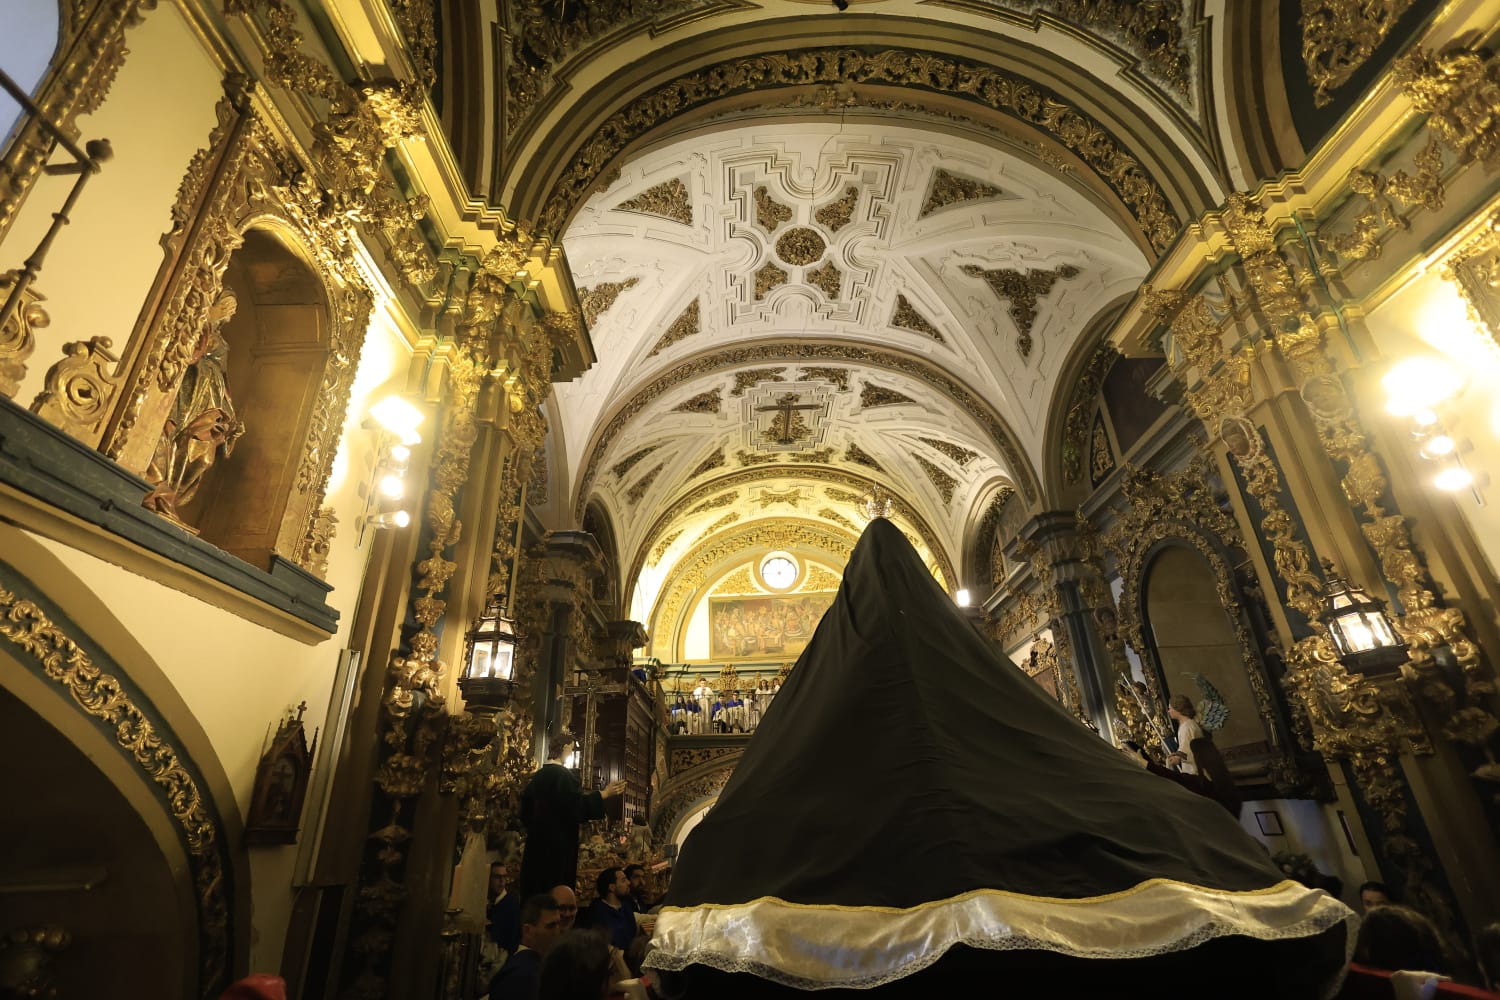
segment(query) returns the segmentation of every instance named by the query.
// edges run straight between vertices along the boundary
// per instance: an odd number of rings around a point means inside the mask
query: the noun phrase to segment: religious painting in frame
[[[791,659],[801,654],[836,595],[833,591],[782,596],[713,598],[709,602],[709,620],[711,639],[711,657],[717,660],[773,657]]]

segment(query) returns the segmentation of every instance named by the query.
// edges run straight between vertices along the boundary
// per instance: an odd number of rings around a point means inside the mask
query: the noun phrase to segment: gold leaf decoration
[[[836,233],[851,221],[858,199],[859,191],[857,187],[849,184],[840,198],[818,209],[814,215],[815,220],[824,226],[832,233]]]
[[[861,407],[866,408],[903,404],[916,402],[912,398],[892,389],[864,382],[861,389],[860,400]]]
[[[827,248],[826,242],[821,235],[814,230],[804,227],[797,227],[788,230],[777,239],[775,246],[777,256],[789,265],[798,266],[810,265],[820,260]]]
[[[770,291],[786,282],[789,274],[783,269],[771,261],[768,261],[754,273],[754,299],[758,301],[764,298]]]
[[[831,260],[820,267],[806,273],[806,277],[809,283],[818,288],[832,301],[837,301],[841,288],[842,273]]]
[[[673,408],[674,412],[719,414],[722,404],[722,388],[716,388],[709,391],[695,395]]]
[[[707,512],[725,507],[734,503],[738,497],[738,493],[733,490],[705,501],[688,511],[689,515]]]
[[[896,307],[890,320],[891,326],[923,334],[942,344],[946,344],[946,340],[933,324],[914,307],[904,295],[898,294]]]
[[[772,198],[768,189],[764,185],[755,187],[754,196],[757,222],[767,233],[771,233],[782,224],[792,218],[792,209],[777,202]]]
[[[710,593],[717,595],[745,595],[754,594],[759,591],[755,586],[748,566],[742,566],[718,583]]]
[[[716,469],[723,467],[726,463],[724,448],[720,447],[700,463],[692,472],[689,478],[695,478]]]
[[[679,529],[663,537],[652,550],[651,557],[651,565],[659,564],[666,552],[671,546],[683,533],[683,529]]]
[[[749,453],[743,450],[736,451],[736,456],[741,466],[753,466],[774,463],[780,458],[776,453],[764,454]]]
[[[617,479],[622,479],[641,461],[655,451],[662,447],[664,443],[658,443],[641,449],[631,454],[611,467],[611,474]]]
[[[634,212],[658,217],[688,225],[692,224],[693,216],[687,187],[681,179],[674,178],[650,188],[616,206],[616,210]]]
[[[657,466],[638,480],[627,492],[627,500],[632,504],[637,503],[651,486],[664,468],[664,463]]]
[[[820,565],[810,564],[803,580],[797,591],[813,593],[835,591],[841,586],[841,576]],[[835,514],[830,519],[851,530],[858,531],[853,525]]]
[[[831,367],[815,366],[810,366],[799,369],[799,379],[805,381],[824,381],[832,384],[841,392],[849,390],[849,369]]]
[[[791,453],[788,457],[793,462],[811,464],[829,464],[834,450],[831,446],[813,451]]]
[[[883,468],[875,459],[856,444],[850,442],[847,447],[845,455],[845,460],[871,468],[877,471],[884,472]]]
[[[635,276],[619,282],[605,282],[591,288],[580,290],[580,304],[584,318],[591,329],[595,325],[600,316],[612,306],[620,294],[638,284],[640,279]]]
[[[918,440],[948,457],[962,468],[967,468],[972,461],[979,457],[978,453],[949,442],[933,438],[919,437]]]
[[[766,382],[784,382],[785,367],[751,369],[736,372],[733,386],[729,395],[741,398],[746,390]]]
[[[958,481],[931,462],[920,455],[913,455],[929,479],[937,489],[942,497],[945,504],[951,503]]]
[[[695,298],[676,319],[652,349],[647,357],[654,357],[666,348],[687,337],[697,335],[701,330],[700,308],[699,301]]]
[[[739,520],[741,516],[739,512],[731,512],[723,516],[702,533],[694,543],[695,545],[699,544],[719,531],[733,524]]]
[[[831,508],[825,507],[817,511],[818,515],[823,518],[831,521],[851,531],[857,531],[859,530],[850,520]]]
[[[1037,308],[1040,298],[1048,294],[1059,279],[1073,279],[1081,272],[1071,264],[1048,270],[1030,269],[1023,272],[1015,269],[1001,269],[987,270],[974,265],[966,265],[962,269],[965,274],[984,279],[996,296],[1009,301],[1009,314],[1018,329],[1017,350],[1023,358],[1028,357],[1033,346],[1032,329],[1038,314]]]
[[[1332,101],[1332,91],[1346,83],[1382,43],[1396,22],[1411,4],[1409,0],[1301,0],[1302,38],[1301,51],[1309,83],[1313,85],[1315,106],[1324,107]]]
[[[1002,195],[1002,190],[997,186],[949,172],[941,167],[933,171],[926,199],[917,217],[923,218],[943,208],[965,202],[988,199]]]
[[[773,504],[782,503],[795,507],[799,505],[803,498],[803,492],[800,487],[784,491],[764,490],[757,499],[762,510]]]

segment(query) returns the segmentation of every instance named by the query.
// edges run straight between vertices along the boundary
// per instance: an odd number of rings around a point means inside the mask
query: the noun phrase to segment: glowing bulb
[[[1411,418],[1415,424],[1422,428],[1430,428],[1438,422],[1438,416],[1432,409],[1418,409],[1410,414]]]
[[[371,407],[370,414],[382,427],[399,438],[404,444],[412,445],[420,441],[420,437],[416,434],[416,427],[420,425],[424,418],[422,413],[414,405],[398,396],[393,395],[382,399]]]
[[[1472,485],[1473,477],[1465,468],[1454,466],[1442,470],[1434,479],[1434,484],[1440,489],[1451,492],[1462,490]]]
[[[1420,450],[1422,456],[1430,459],[1450,455],[1456,450],[1456,443],[1453,438],[1445,434],[1438,434],[1427,440]]]
[[[1410,416],[1421,410],[1430,410],[1435,404],[1456,394],[1463,386],[1462,376],[1450,365],[1435,357],[1416,357],[1407,359],[1393,366],[1381,381],[1389,397],[1387,409],[1395,415]]]
[[[379,480],[379,492],[388,499],[400,499],[404,493],[404,481],[401,475],[394,473],[388,473]]]
[[[411,454],[410,448],[404,445],[393,445],[389,450],[389,454],[393,463],[400,465],[404,465],[409,462]]]
[[[971,598],[970,591],[965,588],[961,588],[956,592],[955,599],[958,606],[962,607],[966,607],[970,606]]]

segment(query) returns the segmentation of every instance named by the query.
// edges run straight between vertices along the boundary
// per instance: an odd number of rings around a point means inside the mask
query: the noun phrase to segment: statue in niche
[[[237,298],[226,288],[209,310],[208,320],[184,376],[146,476],[156,485],[146,499],[146,506],[182,524],[181,508],[192,501],[208,471],[220,457],[228,457],[245,428],[236,416],[229,390],[227,362],[228,344],[222,331],[237,310]]]

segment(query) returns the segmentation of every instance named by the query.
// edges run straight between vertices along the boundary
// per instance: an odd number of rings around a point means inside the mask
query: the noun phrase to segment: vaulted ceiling
[[[471,183],[510,214],[561,240],[599,362],[548,402],[551,518],[560,527],[607,519],[630,612],[653,625],[682,573],[699,592],[771,542],[805,545],[832,565],[866,522],[859,501],[877,487],[894,496],[893,517],[949,587],[966,586],[964,553],[986,511],[1013,491],[1029,506],[1040,506],[1071,383],[1110,312],[1135,290],[1186,220],[1218,200],[1239,168],[1217,142],[1219,107],[1206,43],[1215,21],[1192,0],[1140,4],[1114,0],[853,0],[844,14],[824,0],[604,0],[598,3],[520,0],[486,13],[484,4],[453,7],[448,27],[479,32],[490,16],[508,32],[480,35],[445,79],[472,85],[445,111]]]

